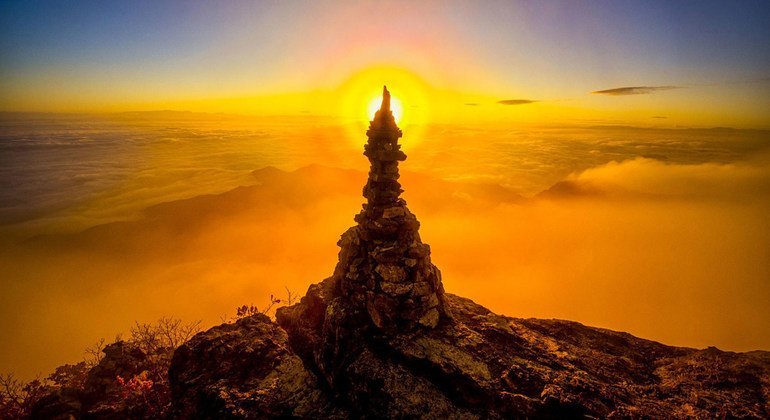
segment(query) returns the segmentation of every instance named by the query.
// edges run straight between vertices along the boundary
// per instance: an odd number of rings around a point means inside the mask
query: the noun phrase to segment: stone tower
[[[374,327],[384,333],[406,332],[419,328],[433,328],[446,315],[444,307],[444,292],[439,271],[430,261],[430,246],[422,243],[418,232],[419,223],[400,196],[403,191],[399,182],[398,162],[407,159],[398,142],[403,133],[397,126],[390,108],[390,94],[385,86],[381,106],[370,123],[364,153],[370,161],[370,170],[363,194],[367,201],[355,219],[357,225],[345,232],[338,244],[341,248],[333,277],[336,291],[346,309],[348,320]]]

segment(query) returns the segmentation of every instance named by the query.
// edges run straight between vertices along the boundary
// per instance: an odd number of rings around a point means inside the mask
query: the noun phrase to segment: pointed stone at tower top
[[[398,137],[401,136],[400,131],[397,126],[391,109],[391,95],[386,86],[383,86],[382,102],[379,110],[377,110],[371,123],[370,129],[380,130],[384,129],[392,131],[394,133],[398,133]],[[366,133],[371,137],[370,133]]]
[[[387,90],[387,86],[384,86],[383,89],[382,101],[380,109],[380,111],[389,112],[390,110],[390,103],[391,97],[389,91]]]

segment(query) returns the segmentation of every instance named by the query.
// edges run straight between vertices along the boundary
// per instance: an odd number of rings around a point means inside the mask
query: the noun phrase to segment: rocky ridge
[[[352,348],[339,349],[339,354],[320,353],[329,331],[324,329],[326,314],[333,309],[334,289],[332,278],[311,286],[299,304],[279,311],[279,326],[263,316],[217,327],[196,336],[177,351],[170,370],[175,414],[184,417],[209,418],[257,418],[278,416],[308,418],[576,418],[580,417],[711,418],[717,417],[766,418],[770,413],[770,352],[733,353],[711,348],[701,350],[673,347],[614,331],[584,326],[571,321],[512,318],[495,314],[470,300],[446,293],[444,302],[454,315],[431,329],[419,329],[395,335],[369,335]],[[335,376],[329,377],[322,364],[329,357],[340,356]],[[228,367],[231,363],[244,367],[236,374]]]

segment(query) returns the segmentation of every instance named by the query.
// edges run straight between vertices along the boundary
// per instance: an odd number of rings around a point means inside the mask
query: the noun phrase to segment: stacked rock
[[[368,140],[364,152],[371,164],[368,180],[363,190],[363,194],[367,201],[355,219],[358,225],[345,232],[340,241],[340,257],[334,276],[342,297],[347,301],[355,316],[366,318],[382,332],[408,331],[418,327],[435,327],[444,315],[443,289],[439,270],[430,262],[430,247],[421,241],[418,233],[419,223],[400,196],[403,191],[399,182],[398,162],[405,160],[406,156],[397,141],[403,134],[397,126],[390,108],[390,94],[385,86],[381,108],[375,115],[367,132]]]

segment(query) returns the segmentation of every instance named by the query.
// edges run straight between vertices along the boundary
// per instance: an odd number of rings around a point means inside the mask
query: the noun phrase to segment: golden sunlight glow
[[[402,105],[399,99],[395,96],[391,96],[391,110],[393,114],[395,120],[397,124],[400,123],[403,113]],[[368,111],[369,119],[372,120],[379,109],[382,102],[382,95],[371,100],[368,107]]]
[[[369,122],[380,105],[383,85],[387,86],[392,95],[391,108],[397,123],[404,132],[403,144],[406,148],[419,142],[423,129],[430,121],[430,105],[429,98],[434,90],[415,73],[405,69],[385,66],[367,68],[356,73],[351,76],[337,88],[339,115],[352,119],[355,124],[350,124],[350,139],[358,144],[367,140],[362,134],[368,127]]]

